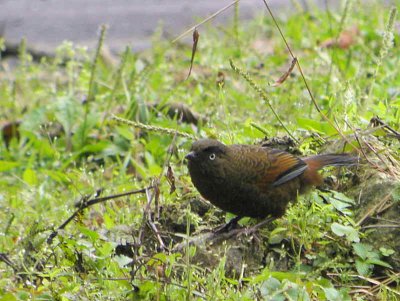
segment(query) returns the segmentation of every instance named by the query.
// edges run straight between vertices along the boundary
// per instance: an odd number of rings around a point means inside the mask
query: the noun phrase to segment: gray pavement
[[[147,48],[151,45],[151,37],[160,25],[163,25],[164,36],[173,37],[194,25],[196,21],[201,20],[232,2],[232,0],[113,0],[0,0],[0,29],[8,41],[16,42],[25,36],[29,44],[39,49],[51,51],[65,40],[69,40],[80,45],[85,45],[92,47],[96,44],[99,26],[103,24],[108,24],[106,43],[113,51],[119,51],[129,44],[135,50],[141,50]],[[266,12],[262,0],[241,0],[239,6],[241,19],[249,19],[258,13]],[[268,0],[269,3],[276,13],[291,12],[291,0]],[[234,10],[230,8],[215,19],[212,24],[219,24],[232,18]]]

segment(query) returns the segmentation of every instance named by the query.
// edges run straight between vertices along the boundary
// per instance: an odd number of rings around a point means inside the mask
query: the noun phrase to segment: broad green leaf
[[[321,121],[317,121],[312,119],[302,118],[297,118],[297,122],[299,126],[307,130],[311,130],[316,131],[323,134],[330,135],[337,133],[337,132],[329,123]]]
[[[36,171],[33,170],[29,168],[28,168],[24,171],[23,176],[23,180],[27,183],[32,186],[34,186],[38,184],[38,180],[37,178]]]
[[[272,277],[268,277],[270,278],[268,279],[261,284],[260,291],[261,295],[267,299],[267,298],[272,296],[274,292],[278,291],[281,287],[282,286],[280,281]],[[274,300],[285,300],[285,298],[283,294],[278,294],[280,295],[274,295]]]
[[[67,96],[58,98],[55,104],[55,117],[57,121],[61,123],[66,133],[72,133],[78,124],[79,126],[78,120],[82,120],[82,107],[77,100],[72,99],[72,97]]]
[[[144,167],[143,167],[142,163],[132,158],[131,161],[135,168],[135,171],[140,174],[139,175],[145,179],[147,179],[149,176],[147,169]]]
[[[310,298],[304,287],[301,286],[295,283],[289,282],[290,281],[285,281],[285,286],[283,287],[287,289],[285,295],[289,297],[287,298],[290,300],[299,300],[308,301],[311,299]]]
[[[56,151],[54,148],[46,138],[46,140],[40,139],[36,139],[33,144],[35,148],[39,153],[39,155],[43,158],[49,158],[53,159],[56,153]]]
[[[78,126],[74,134],[72,139],[73,143],[75,149],[80,149],[78,148],[84,147],[87,141],[89,133],[93,129],[100,118],[100,114],[91,113],[86,116],[86,117]]]
[[[334,287],[326,288],[323,287],[324,292],[327,299],[327,300],[332,301],[340,301],[342,300],[340,292],[336,289]]]
[[[1,296],[0,301],[17,301],[17,298],[10,292],[5,293],[4,291],[4,295]]]
[[[85,227],[81,226],[79,226],[79,228],[81,232],[81,233],[85,235],[91,239],[91,241],[95,241],[99,239],[99,237],[100,237],[98,233]]]
[[[125,126],[118,126],[120,127],[116,127],[116,129],[119,135],[120,135],[126,139],[129,140],[133,140],[135,139],[134,132],[131,127]]]
[[[167,255],[164,253],[157,253],[152,257],[153,258],[149,260],[149,264],[152,264],[154,262],[158,262],[158,263],[162,262],[163,263],[167,262]]]
[[[357,271],[360,275],[364,276],[368,275],[369,271],[373,268],[373,265],[371,265],[363,261],[357,259],[355,263]]]
[[[104,213],[103,215],[104,223],[107,230],[112,229],[115,225],[114,221],[110,216],[108,213]]]
[[[268,268],[264,269],[262,273],[254,277],[251,282],[254,283],[259,283],[268,279],[272,277],[280,281],[286,279],[292,282],[296,282],[303,277],[304,277],[304,273],[302,274],[300,273],[288,272],[270,271]]]
[[[332,232],[339,236],[346,236],[346,239],[351,242],[359,242],[360,240],[357,230],[350,226],[346,226],[339,224],[335,222],[335,223],[332,224],[331,227]]]
[[[331,191],[332,195],[333,193],[334,198],[345,203],[350,204],[355,204],[355,200],[351,198],[347,197],[347,196],[340,192],[335,191]]]
[[[371,259],[366,260],[366,263],[373,264],[373,265],[377,265],[389,268],[391,268],[393,267],[389,264],[383,261],[378,259],[373,258]]]
[[[341,212],[346,215],[351,215],[352,213],[352,211],[347,208],[351,206],[350,205],[339,200],[333,199],[335,198],[329,198],[329,203],[337,210]]]
[[[132,258],[128,257],[129,256],[119,255],[115,255],[117,256],[113,256],[113,260],[115,260],[118,264],[120,268],[124,268],[125,267],[130,263],[132,262]]]
[[[94,144],[86,145],[81,149],[79,150],[79,154],[90,153],[99,153],[101,152],[108,147],[109,143],[108,141],[100,141]]]
[[[7,161],[0,160],[0,172],[2,172],[10,170],[21,165],[21,162],[17,162]]]
[[[19,129],[22,133],[25,132],[32,133],[36,135],[41,125],[47,121],[46,114],[46,107],[42,106],[39,106],[31,111],[26,113],[23,118],[22,123]]]
[[[379,248],[379,250],[383,256],[389,256],[394,254],[396,252],[392,249],[388,249],[384,247],[380,247],[382,248]]]
[[[368,256],[372,249],[372,246],[370,245],[365,244],[361,243],[356,243],[354,244],[353,245],[353,249],[356,255],[357,255],[364,260],[367,259]]]
[[[99,250],[102,256],[107,258],[111,256],[113,253],[115,249],[116,245],[110,242],[105,242],[100,246]]]
[[[395,187],[393,191],[392,192],[392,196],[394,201],[399,201],[400,199],[400,185],[396,187]]]
[[[44,169],[45,170],[41,170],[42,173],[48,176],[55,181],[59,183],[67,184],[71,182],[70,178],[62,172],[61,171]]]
[[[276,228],[270,233],[268,243],[271,244],[277,244],[281,242],[284,238],[283,232],[284,232],[288,229],[281,227],[277,227],[279,228]]]

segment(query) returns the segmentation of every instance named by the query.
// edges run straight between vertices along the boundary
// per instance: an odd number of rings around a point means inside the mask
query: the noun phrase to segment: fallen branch
[[[93,205],[113,199],[114,199],[135,194],[144,193],[150,189],[155,188],[151,186],[149,186],[149,187],[137,190],[127,192],[118,194],[116,194],[104,197],[99,197],[92,199],[88,199],[91,197],[89,196],[84,196],[81,200],[81,201],[75,206],[79,208],[63,223],[55,230],[51,233],[47,240],[47,244],[51,244],[53,240],[57,235],[59,230],[61,230],[65,228],[73,219],[85,209]]]

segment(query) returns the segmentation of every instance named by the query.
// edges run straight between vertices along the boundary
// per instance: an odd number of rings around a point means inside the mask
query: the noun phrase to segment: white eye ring
[[[215,160],[216,156],[215,153],[211,153],[213,154],[210,154],[209,159],[211,160]]]

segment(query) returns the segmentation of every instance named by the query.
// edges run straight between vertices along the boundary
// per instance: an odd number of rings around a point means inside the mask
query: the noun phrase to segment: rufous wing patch
[[[299,176],[304,173],[307,168],[307,164],[301,159],[296,157],[289,153],[283,151],[277,150],[268,150],[268,158],[271,164],[270,167],[264,170],[264,173],[260,180],[259,186],[262,190],[271,185],[276,187],[289,181]]]

